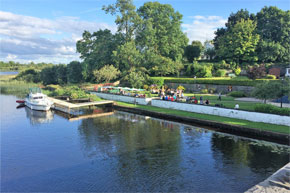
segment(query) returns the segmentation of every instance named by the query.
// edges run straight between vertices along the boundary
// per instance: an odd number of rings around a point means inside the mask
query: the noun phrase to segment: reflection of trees
[[[109,157],[117,160],[116,167],[124,183],[130,183],[130,180],[139,178],[145,178],[153,173],[160,175],[164,174],[164,172],[173,171],[172,175],[176,175],[178,169],[180,142],[180,130],[177,124],[159,120],[156,120],[142,116],[126,113],[119,112],[111,116],[83,120],[79,128],[83,150],[86,156],[97,158]],[[167,172],[167,178],[169,176]]]
[[[259,173],[273,172],[275,171],[284,165],[289,161],[287,150],[287,148],[276,144],[266,143],[268,142],[254,141],[245,140],[232,136],[223,136],[214,132],[211,139],[213,155],[217,161],[221,161],[225,166],[229,163],[236,165],[238,164],[242,164],[248,167],[253,171]]]

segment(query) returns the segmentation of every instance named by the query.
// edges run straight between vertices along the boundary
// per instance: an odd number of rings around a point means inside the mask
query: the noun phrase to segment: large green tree
[[[138,46],[143,50],[149,50],[154,52],[154,53],[164,57],[167,57],[175,61],[181,60],[183,55],[184,49],[188,42],[186,35],[182,32],[181,28],[181,24],[182,16],[179,12],[175,12],[171,5],[167,4],[161,4],[158,2],[147,2],[137,10],[137,12],[142,21],[138,26],[136,33],[136,41]]]
[[[118,46],[116,50],[117,51],[113,51],[113,60],[118,68],[124,73],[133,67],[138,67],[141,65],[142,61],[142,56],[139,50],[137,49],[134,41],[129,41],[131,42],[127,42],[123,45]]]
[[[290,37],[289,39],[290,33],[290,11],[285,11],[273,6],[268,7],[264,7],[260,12],[258,12],[256,17],[257,23],[257,33],[261,36],[261,40],[258,51],[259,53],[259,59],[264,62],[275,62],[273,61],[285,62],[290,60]]]
[[[225,59],[230,62],[236,62],[237,64],[248,63],[252,63],[258,60],[256,53],[256,48],[259,41],[259,36],[256,32],[256,23],[253,21],[249,19],[246,20],[242,19],[241,21],[237,23],[219,39],[219,47],[217,51],[217,53],[220,57]]]
[[[184,54],[186,57],[188,61],[192,63],[194,61],[192,60],[197,60],[201,55],[204,50],[204,47],[200,41],[192,41],[191,45],[186,46]]]
[[[107,6],[103,6],[103,10],[107,11],[105,12],[107,13],[111,13],[112,15],[116,15],[116,19],[115,22],[118,27],[118,32],[125,32],[125,35],[126,41],[131,41],[133,38],[134,32],[137,24],[139,23],[140,19],[137,14],[135,5],[133,4],[133,0],[117,0],[115,4],[112,4]]]
[[[85,71],[87,71],[83,73],[86,74],[87,80],[89,80],[93,79],[93,75],[92,72],[99,69],[108,64],[113,64],[112,54],[114,50],[116,50],[118,46],[123,44],[124,40],[124,39],[123,35],[119,33],[113,34],[112,34],[110,30],[104,29],[106,30],[100,30],[96,32],[92,33],[85,31],[83,34],[83,38],[77,42],[77,50],[81,55],[80,57],[84,60],[83,62],[85,67],[84,68]]]
[[[70,62],[67,66],[67,76],[68,82],[73,83],[79,83],[83,81],[83,76],[82,71],[83,73],[82,64],[78,61],[74,61]]]

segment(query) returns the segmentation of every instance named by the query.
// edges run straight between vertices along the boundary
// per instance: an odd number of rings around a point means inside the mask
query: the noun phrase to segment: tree
[[[187,46],[185,49],[185,53],[184,54],[190,63],[191,63],[195,60],[196,60],[200,57],[202,52],[203,52],[204,48],[204,47],[200,41],[192,41],[192,44]]]
[[[53,84],[63,84],[67,83],[67,70],[65,65],[61,64],[57,65],[55,65],[51,67],[47,67],[43,69],[42,70],[40,74],[41,80],[42,80],[44,85]]]
[[[70,62],[67,66],[67,74],[68,82],[71,83],[79,83],[83,81],[83,77],[82,70],[83,72],[82,65],[79,61],[74,61]]]
[[[117,49],[118,46],[123,44],[124,40],[123,34],[117,33],[113,35],[110,30],[104,29],[106,30],[100,30],[91,34],[90,32],[86,31],[83,33],[83,37],[81,40],[77,41],[77,51],[82,55],[80,56],[84,61],[84,68],[85,72],[83,72],[87,77],[88,81],[89,80],[93,79],[93,75],[92,72],[99,69],[108,64],[113,64],[112,53],[113,51]]]
[[[247,20],[249,19],[254,20],[255,16],[254,15],[249,13],[246,9],[241,9],[235,13],[231,13],[225,25],[226,25],[226,28],[218,28],[216,32],[215,30],[215,37],[213,41],[215,49],[217,50],[219,49],[219,45],[220,39],[221,38],[225,35],[226,32],[231,30],[235,25],[243,19],[243,20]]]
[[[247,74],[250,79],[254,79],[261,78],[266,76],[266,70],[265,65],[261,64],[263,65],[256,65],[248,68],[247,73]]]
[[[105,65],[105,66],[100,69],[101,70],[96,70],[93,72],[96,80],[98,82],[105,81],[107,83],[111,82],[109,81],[115,79],[119,76],[120,72],[119,70],[112,65]]]
[[[282,109],[282,104],[283,102],[282,97],[287,96],[289,97],[290,95],[290,80],[288,79],[284,80],[281,80],[277,82],[275,82],[273,83],[273,87],[276,88],[272,91],[274,91],[274,96],[278,98],[281,98],[280,106]]]
[[[143,84],[144,85],[148,78],[145,72],[143,71],[146,69],[138,68],[140,69],[132,68],[129,72],[127,76],[125,76],[124,80],[126,80],[129,84],[130,87],[137,88],[142,88]]]
[[[244,63],[252,63],[258,60],[257,56],[256,55],[256,48],[259,41],[259,35],[255,33],[256,27],[256,23],[251,20],[243,20],[243,19],[239,22],[233,27],[228,31],[219,40],[219,47],[217,51],[217,54],[221,57],[225,59],[230,62],[235,62],[239,64]]]
[[[261,83],[256,85],[254,90],[253,92],[253,96],[257,97],[256,98],[264,100],[264,103],[266,103],[266,100],[275,98],[275,93],[274,95],[275,89],[276,89],[274,84],[272,82],[268,81]]]
[[[171,5],[167,4],[161,4],[158,2],[147,2],[137,10],[137,12],[142,21],[138,26],[136,33],[136,43],[141,49],[143,51],[149,50],[160,56],[167,57],[174,61],[180,61],[182,58],[184,50],[188,42],[186,35],[182,32],[181,27],[181,22],[182,16],[179,12],[175,12]]]
[[[139,67],[141,64],[142,60],[142,56],[139,50],[137,49],[134,41],[129,41],[131,42],[128,42],[123,45],[118,46],[117,50],[115,51],[113,51],[113,60],[118,68],[119,68],[119,70],[125,73],[130,69],[133,67]]]
[[[274,61],[285,62],[290,60],[290,38],[289,40],[290,32],[290,11],[285,11],[273,6],[268,7],[264,7],[260,12],[258,12],[256,17],[257,23],[257,32],[261,37],[262,42],[259,45],[259,54],[261,58],[258,58],[262,61]],[[267,54],[263,54],[266,50]],[[271,51],[275,51],[272,54]]]
[[[118,32],[122,32],[125,31],[125,38],[127,42],[132,40],[133,38],[134,31],[136,27],[136,25],[139,21],[140,20],[135,10],[136,8],[133,3],[133,0],[117,0],[115,4],[112,4],[107,6],[103,6],[103,11],[104,9],[106,13],[110,13],[113,15],[117,15],[115,22],[118,27]]]

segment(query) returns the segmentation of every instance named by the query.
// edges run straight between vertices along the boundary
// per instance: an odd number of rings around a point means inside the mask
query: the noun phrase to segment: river
[[[242,192],[265,179],[284,165],[289,162],[289,148],[278,144],[249,139],[173,122],[117,111],[111,115],[74,121],[70,121],[64,117],[53,112],[48,113],[32,111],[27,108],[16,109],[16,103],[17,97],[9,95],[0,95],[1,109],[1,192],[8,192],[136,192]]]

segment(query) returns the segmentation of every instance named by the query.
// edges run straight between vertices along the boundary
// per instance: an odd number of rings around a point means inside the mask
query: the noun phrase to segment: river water
[[[47,113],[32,111],[27,108],[16,109],[16,96],[0,95],[1,109],[1,191],[6,192],[125,192],[162,192],[242,192],[265,179],[289,161],[289,147],[281,145],[224,134],[201,128],[158,119],[121,112],[115,112],[111,115],[74,121],[70,121],[64,117],[52,112]]]

